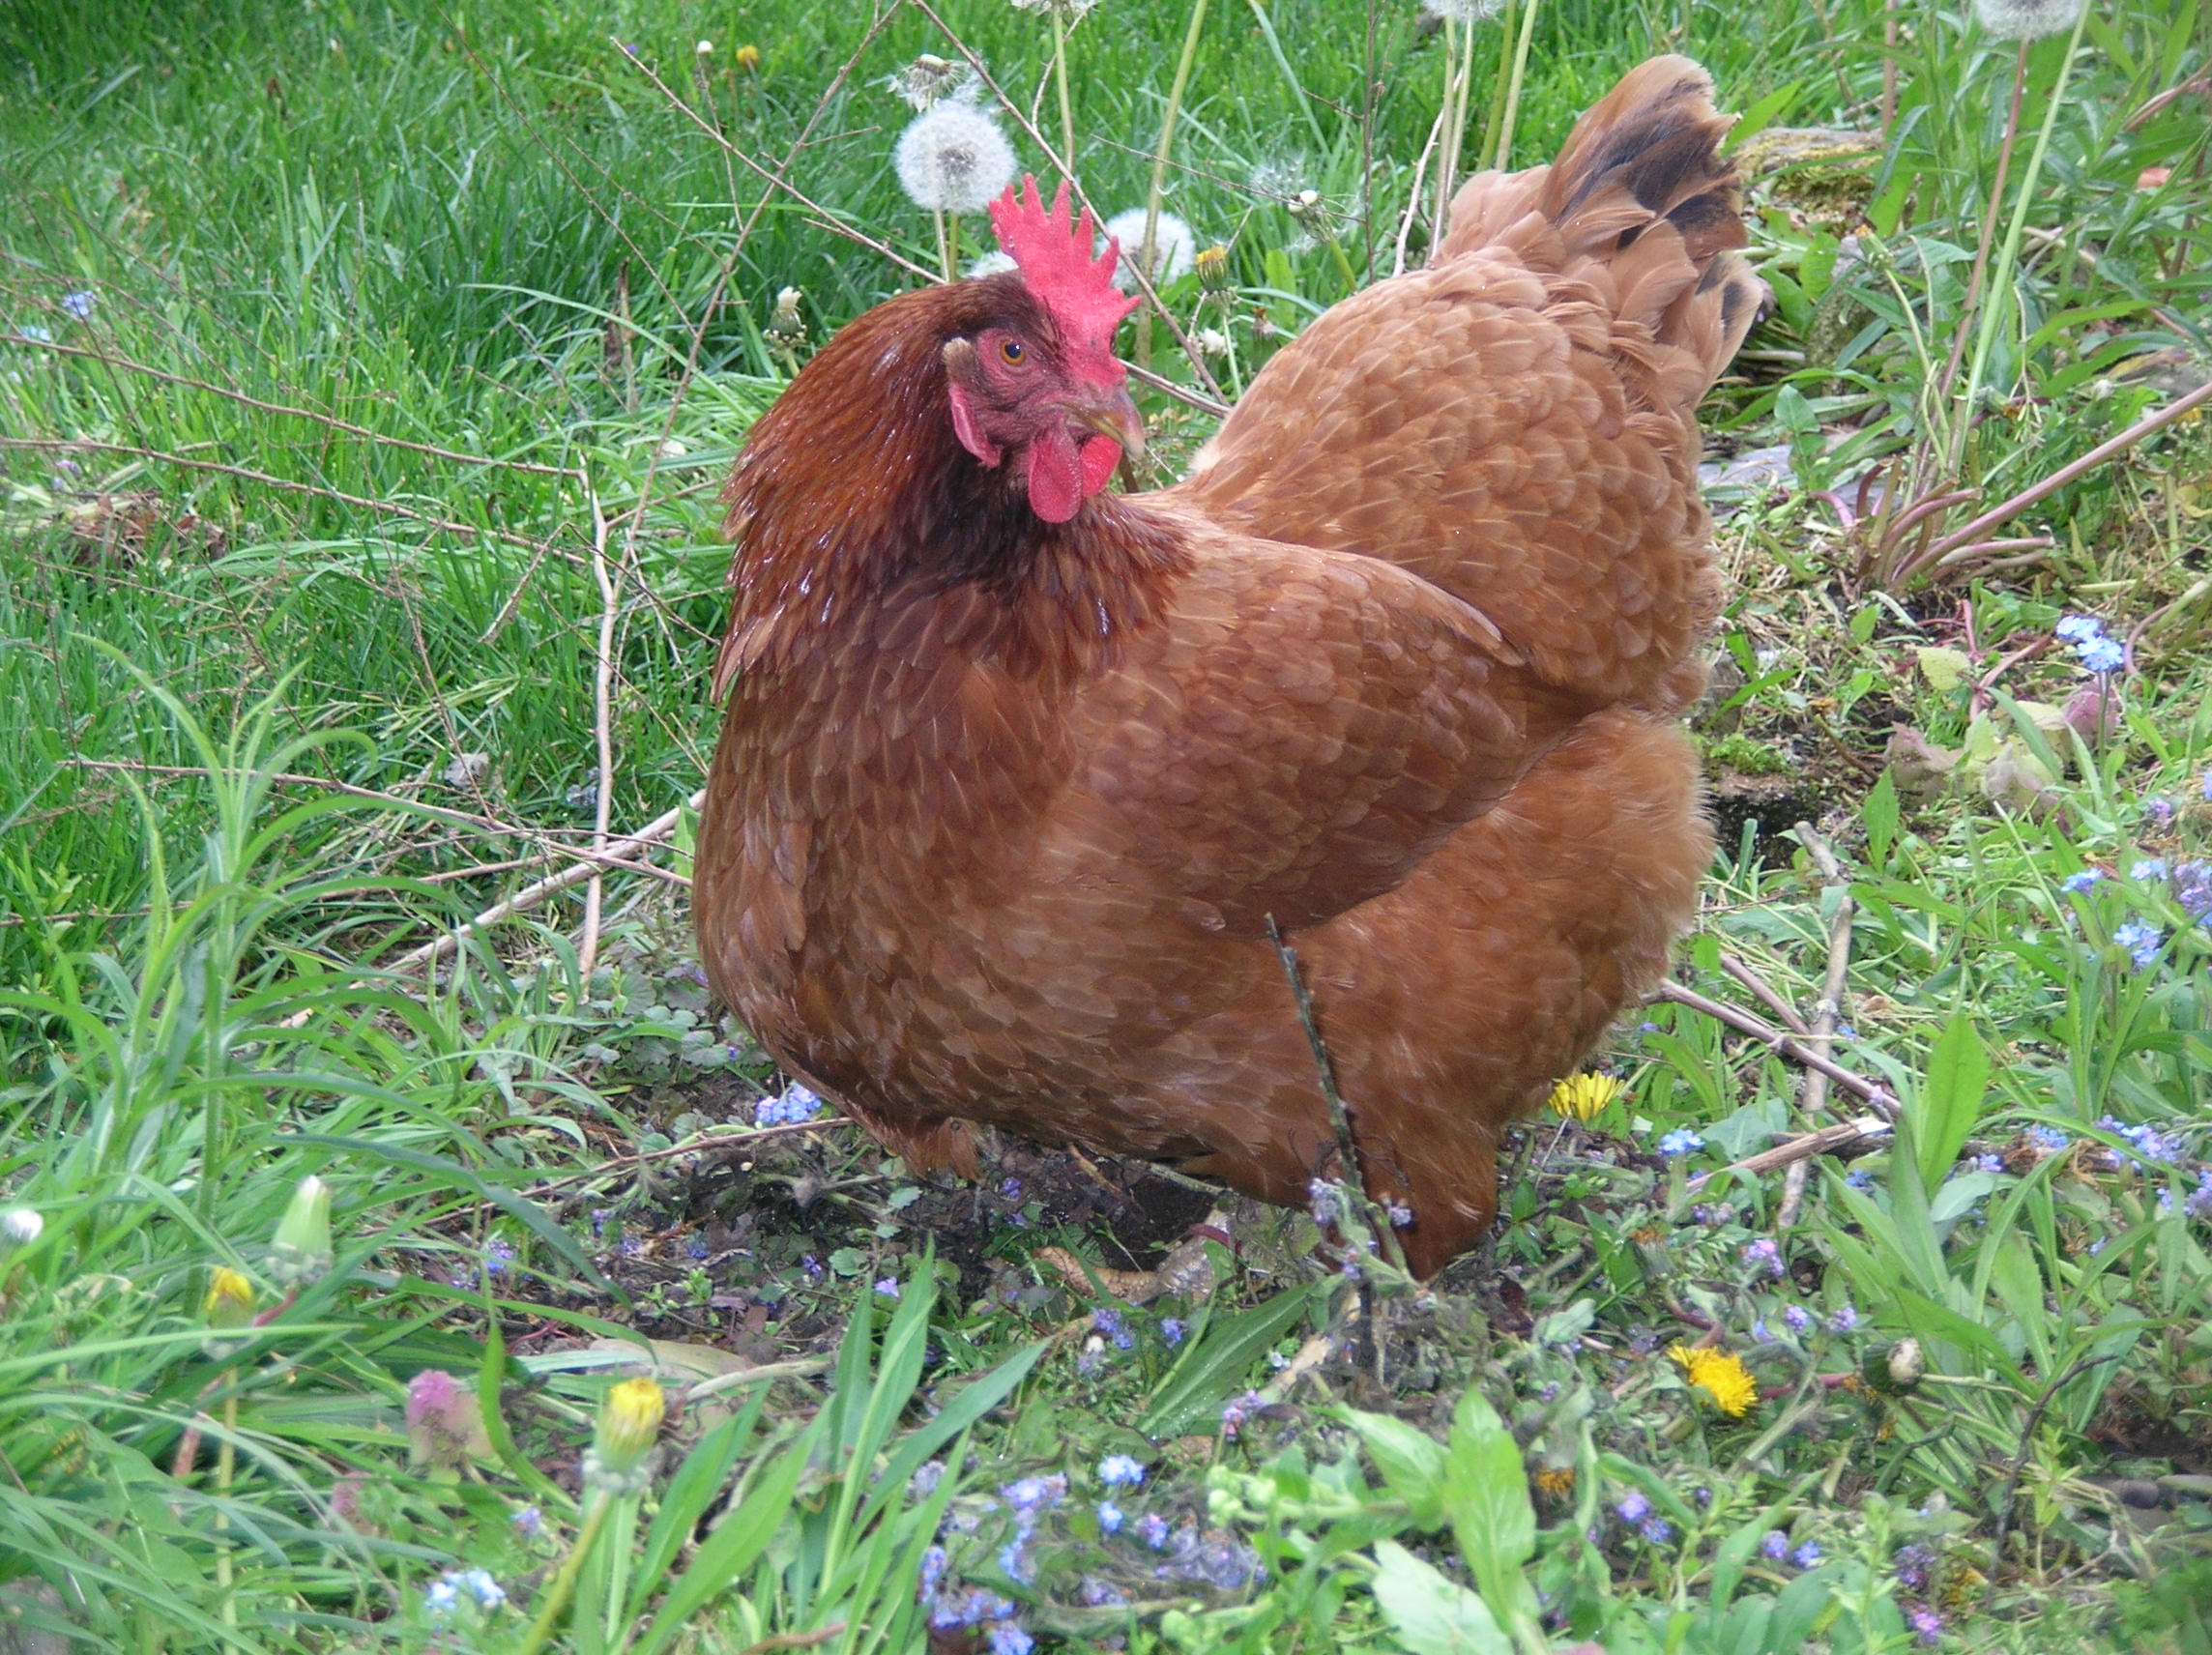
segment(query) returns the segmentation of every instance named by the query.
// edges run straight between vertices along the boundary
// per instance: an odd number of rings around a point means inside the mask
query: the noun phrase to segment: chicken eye
[[[1004,339],[999,347],[1000,355],[1004,363],[1012,366],[1022,365],[1027,358],[1025,348],[1020,340],[1012,338]]]

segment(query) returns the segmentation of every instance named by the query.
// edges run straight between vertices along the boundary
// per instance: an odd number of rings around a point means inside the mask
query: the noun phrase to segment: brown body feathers
[[[1052,336],[1053,318],[1015,274],[902,296],[845,329],[756,425],[728,485],[736,606],[719,671],[730,699],[700,833],[694,906],[709,977],[771,1052],[920,1169],[975,1167],[970,1123],[1178,1162],[1270,1201],[1303,1202],[1311,1178],[1342,1175],[1311,1056],[1265,927],[1270,915],[1297,946],[1373,1195],[1411,1209],[1408,1257],[1426,1274],[1476,1242],[1494,1213],[1496,1134],[1581,1060],[1618,1010],[1661,974],[1710,850],[1691,750],[1674,722],[1703,682],[1696,652],[1718,608],[1696,477],[1696,405],[1738,345],[1759,300],[1703,72],[1667,57],[1642,66],[1583,120],[1554,166],[1468,182],[1436,262],[1336,305],[1271,361],[1181,485],[1147,496],[1089,495],[1069,521],[1044,522],[947,413],[946,341]]]

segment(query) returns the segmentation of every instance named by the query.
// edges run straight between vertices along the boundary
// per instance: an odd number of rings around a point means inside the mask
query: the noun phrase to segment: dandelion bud
[[[405,1417],[412,1465],[437,1472],[454,1473],[469,1458],[489,1459],[493,1453],[477,1390],[442,1370],[425,1370],[416,1375],[407,1387]]]
[[[1975,0],[1974,11],[1984,32],[1998,40],[2031,41],[2074,29],[2085,9],[2086,0]]]
[[[702,59],[713,55],[714,48],[713,41],[701,39],[695,45],[695,54]]]
[[[757,73],[762,60],[762,54],[756,45],[745,44],[737,48],[733,55],[735,64],[748,73]]]
[[[593,1445],[584,1458],[582,1471],[586,1485],[616,1498],[643,1492],[649,1476],[645,1461],[654,1445],[665,1412],[665,1398],[659,1383],[649,1378],[635,1378],[618,1382],[606,1394],[597,1416]]]
[[[221,1360],[243,1348],[247,1340],[213,1336],[247,1328],[253,1318],[254,1291],[250,1280],[237,1270],[225,1266],[216,1269],[203,1304],[203,1314],[212,1334],[202,1344],[211,1359]]]
[[[1229,260],[1227,247],[1219,244],[1213,244],[1195,254],[1194,265],[1203,286],[1210,293],[1225,290],[1227,283]]]
[[[275,1234],[269,1264],[270,1275],[280,1285],[303,1285],[319,1279],[330,1271],[334,1259],[331,1224],[331,1187],[317,1176],[310,1176],[301,1180]]]
[[[1869,1348],[1862,1358],[1861,1377],[1875,1389],[1885,1392],[1907,1392],[1917,1387],[1925,1373],[1925,1360],[1919,1340],[1907,1337],[1893,1344],[1877,1343]]]

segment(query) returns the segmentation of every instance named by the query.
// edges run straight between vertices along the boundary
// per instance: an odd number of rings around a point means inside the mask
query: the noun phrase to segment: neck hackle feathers
[[[1092,258],[1093,222],[1087,207],[1078,219],[1071,217],[1069,186],[1062,180],[1049,211],[1044,207],[1033,176],[1025,175],[1020,192],[1011,187],[990,206],[990,217],[1004,250],[1014,260],[1026,283],[1052,315],[1070,354],[1095,369],[1099,357],[1112,365],[1112,378],[1118,383],[1123,371],[1113,359],[1112,339],[1119,323],[1142,302],[1114,288],[1112,278],[1120,254],[1119,241],[1110,239],[1104,253]]]

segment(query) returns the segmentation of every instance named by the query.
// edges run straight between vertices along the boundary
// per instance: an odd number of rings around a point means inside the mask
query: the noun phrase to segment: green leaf
[[[1920,1089],[1913,1126],[1922,1189],[1931,1192],[1937,1189],[1977,1120],[1989,1082],[1989,1060],[1980,1037],[1965,1012],[1955,1013],[1937,1039],[1930,1058],[1929,1072]]]
[[[694,1552],[689,1567],[675,1581],[652,1624],[635,1648],[636,1655],[655,1655],[683,1631],[693,1612],[710,1599],[732,1586],[767,1548],[783,1523],[791,1517],[794,1493],[823,1432],[826,1415],[821,1414],[745,1489],[743,1497]]]
[[[1534,1552],[1535,1518],[1520,1446],[1479,1389],[1470,1387],[1458,1405],[1445,1460],[1442,1494],[1445,1508],[1462,1554],[1488,1603],[1520,1635],[1536,1628],[1539,1608],[1521,1569]]]
[[[1869,861],[1875,869],[1886,869],[1895,841],[1900,819],[1900,806],[1897,791],[1890,773],[1886,768],[1861,805],[1861,817],[1866,831]]]
[[[1442,1486],[1446,1453],[1445,1446],[1404,1420],[1341,1407],[1337,1415],[1356,1430],[1390,1493],[1405,1502],[1415,1526],[1432,1531],[1442,1526],[1445,1520]]]
[[[768,1386],[759,1387],[742,1413],[726,1419],[705,1434],[687,1454],[663,1494],[632,1582],[628,1611],[632,1620],[641,1617],[652,1595],[655,1593],[667,1569],[712,1499],[720,1492],[754,1430],[767,1400]]]
[[[1512,1655],[1514,1647],[1481,1598],[1387,1539],[1375,1545],[1378,1568],[1372,1582],[1373,1594],[1402,1646],[1411,1655]]]
[[[1318,1292],[1325,1292],[1334,1284],[1324,1282],[1291,1288],[1260,1305],[1229,1317],[1217,1319],[1207,1331],[1204,1350],[1194,1350],[1137,1422],[1137,1429],[1155,1439],[1179,1434],[1201,1423],[1210,1427],[1217,1421],[1220,1407],[1232,1392],[1242,1388],[1250,1368],[1278,1338],[1307,1313]]]

